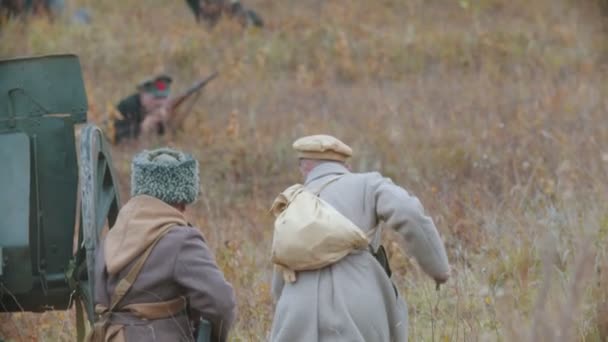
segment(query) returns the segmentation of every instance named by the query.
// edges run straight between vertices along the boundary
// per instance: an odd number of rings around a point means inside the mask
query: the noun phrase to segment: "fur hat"
[[[169,204],[189,204],[195,201],[198,195],[199,189],[199,168],[198,161],[188,154],[168,148],[162,148],[150,151],[145,150],[136,155],[132,161],[131,192],[131,196],[142,195],[148,195],[159,199]]]

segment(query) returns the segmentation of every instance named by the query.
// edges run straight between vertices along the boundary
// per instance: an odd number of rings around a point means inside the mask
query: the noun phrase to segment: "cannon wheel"
[[[80,222],[82,239],[77,256],[80,260],[78,288],[79,296],[82,300],[90,323],[94,322],[94,305],[93,301],[94,287],[94,275],[95,255],[101,233],[105,226],[111,227],[115,222],[121,205],[117,179],[114,173],[110,151],[110,147],[101,130],[93,125],[86,125],[81,131],[79,162],[79,174],[81,207]]]

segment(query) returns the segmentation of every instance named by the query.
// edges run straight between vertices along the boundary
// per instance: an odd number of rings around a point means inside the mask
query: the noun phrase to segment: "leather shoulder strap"
[[[128,292],[131,288],[133,284],[138,276],[145,262],[148,258],[151,252],[156,245],[162,238],[166,234],[172,229],[168,227],[163,233],[159,235],[145,251],[137,260],[136,262],[125,277],[121,279],[115,289],[111,299],[111,303],[109,311],[113,311]]]

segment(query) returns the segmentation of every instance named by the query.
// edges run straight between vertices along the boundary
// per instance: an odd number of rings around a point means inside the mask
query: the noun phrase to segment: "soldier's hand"
[[[168,122],[170,118],[170,111],[165,105],[158,110],[158,113],[162,120],[165,124],[168,123]]]
[[[436,290],[439,290],[441,284],[444,284],[448,279],[450,274],[448,272],[447,274],[439,276],[434,278],[436,285]]]
[[[159,123],[163,122],[163,119],[160,113],[157,112],[153,113],[147,114],[141,124],[141,129],[142,133],[147,134],[151,132],[154,132],[158,126]]]

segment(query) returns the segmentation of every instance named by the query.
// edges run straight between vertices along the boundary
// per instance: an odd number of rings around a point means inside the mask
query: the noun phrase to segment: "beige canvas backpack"
[[[353,251],[358,249],[366,250],[374,230],[366,234],[351,221],[339,212],[328,203],[319,197],[319,193],[330,184],[343,176],[338,176],[326,183],[316,192],[309,191],[301,184],[293,185],[281,193],[274,201],[271,211],[275,216],[271,261],[283,272],[285,282],[292,282],[296,281],[295,272],[320,269],[338,261]]]

